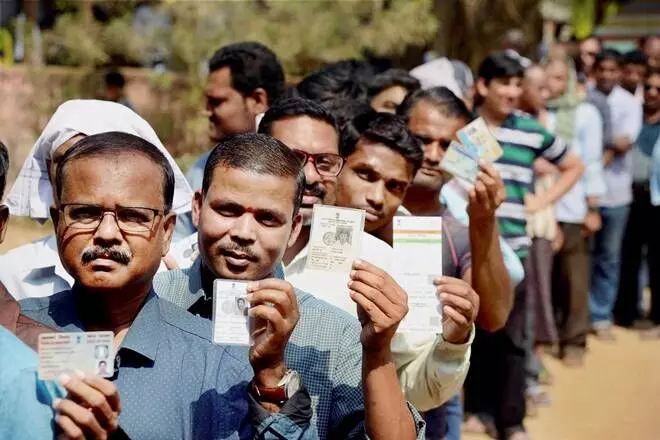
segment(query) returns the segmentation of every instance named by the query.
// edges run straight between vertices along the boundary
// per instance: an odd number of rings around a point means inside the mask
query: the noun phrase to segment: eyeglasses
[[[294,149],[292,150],[299,160],[302,167],[303,167],[311,160],[316,170],[321,176],[334,177],[340,173],[344,164],[344,158],[336,154],[329,153],[313,154],[307,153],[303,151]]]
[[[151,230],[154,224],[155,218],[160,215],[164,215],[166,211],[140,207],[118,207],[114,209],[108,209],[97,205],[83,204],[62,204],[60,208],[66,226],[74,229],[85,230],[96,230],[101,223],[106,214],[110,214],[114,216],[120,230],[131,233],[146,232]]]

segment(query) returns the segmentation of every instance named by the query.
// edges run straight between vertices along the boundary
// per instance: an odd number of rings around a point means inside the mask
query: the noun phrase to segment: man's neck
[[[482,105],[478,110],[479,115],[486,121],[487,125],[494,127],[500,127],[504,122],[509,115],[504,115],[496,114],[488,109],[486,105]]]
[[[418,216],[425,216],[440,215],[444,209],[444,208],[440,201],[440,192],[441,188],[431,190],[426,188],[418,187],[411,187],[406,194],[403,204],[403,206],[411,212],[411,214]]]
[[[307,246],[310,236],[311,226],[303,226],[299,235],[296,241],[286,251],[282,260],[285,266],[288,266],[301,251]]]
[[[80,286],[75,289],[76,300],[81,321],[87,331],[111,331],[116,334],[128,329],[136,318],[151,290],[151,284],[139,286],[130,286],[118,291],[110,291],[106,290],[98,291],[90,290]]]
[[[622,84],[621,87],[625,90],[632,94],[633,95],[635,95],[637,91],[637,86],[632,87],[632,89],[627,86],[626,86]]]

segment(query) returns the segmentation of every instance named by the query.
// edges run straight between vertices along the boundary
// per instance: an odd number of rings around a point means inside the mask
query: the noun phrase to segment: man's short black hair
[[[69,165],[76,160],[93,157],[116,157],[121,154],[139,154],[147,157],[161,169],[162,177],[164,208],[166,212],[170,211],[173,203],[175,181],[173,170],[165,155],[155,146],[143,138],[134,135],[121,132],[107,132],[86,137],[79,141],[64,154],[57,168],[56,177],[56,193],[59,199],[62,193],[65,173]]]
[[[465,104],[463,100],[456,96],[451,90],[443,86],[419,90],[408,95],[404,100],[397,108],[397,115],[407,121],[413,108],[420,102],[424,101],[428,102],[438,109],[442,114],[451,117],[464,119],[467,123],[472,120],[473,116]]]
[[[368,82],[367,93],[370,100],[383,91],[391,87],[400,86],[406,89],[410,93],[415,91],[421,88],[421,84],[419,80],[408,73],[406,70],[394,68],[376,75]]]
[[[477,77],[483,79],[487,85],[494,79],[506,79],[516,77],[522,78],[524,73],[524,69],[519,60],[504,52],[496,52],[487,56],[480,65],[477,72]]]
[[[648,62],[648,57],[643,51],[639,50],[634,50],[624,54],[622,58],[622,65],[636,65],[647,66]]]
[[[341,139],[341,156],[347,157],[354,153],[360,140],[365,139],[385,145],[403,156],[407,161],[413,165],[413,176],[422,164],[424,154],[421,145],[408,129],[405,120],[395,115],[387,113],[381,113],[373,111],[360,115],[348,122],[342,130]]]
[[[375,73],[373,67],[364,62],[353,60],[343,60],[326,66],[304,78],[296,87],[299,96],[316,102],[320,104],[324,105],[331,101],[338,99],[346,99],[367,100],[367,88],[366,83],[371,76]]]
[[[5,188],[6,184],[7,176],[9,169],[9,159],[8,150],[4,143],[0,142],[0,203],[1,203]]]
[[[296,191],[294,197],[294,211],[292,215],[296,215],[300,207],[305,187],[305,175],[299,159],[293,151],[280,141],[268,135],[259,133],[246,133],[228,137],[216,145],[209,155],[204,171],[202,190],[203,194],[207,192],[212,182],[215,168],[222,167],[266,175],[291,178],[296,181]]]
[[[349,121],[358,116],[363,114],[372,112],[373,108],[365,101],[345,98],[340,98],[327,102],[325,106],[334,116],[340,129],[344,127]]]
[[[256,42],[242,42],[228,45],[217,50],[209,62],[209,71],[212,73],[227,66],[231,73],[232,87],[245,97],[252,95],[257,88],[263,88],[266,92],[269,105],[276,101],[283,93],[285,89],[285,77],[283,69],[275,53],[263,44]]]
[[[621,66],[622,60],[621,54],[617,50],[610,48],[602,49],[595,58],[594,67],[599,67],[601,63],[608,60],[613,61],[619,66]]]
[[[108,86],[114,86],[122,89],[125,85],[125,79],[123,75],[117,70],[109,71],[105,76],[105,84]]]
[[[307,116],[313,119],[325,122],[332,127],[338,134],[339,130],[335,118],[328,110],[319,104],[309,100],[301,98],[288,98],[277,101],[267,110],[259,124],[258,132],[263,134],[272,135],[272,130],[274,123],[280,120],[292,117],[303,116]]]

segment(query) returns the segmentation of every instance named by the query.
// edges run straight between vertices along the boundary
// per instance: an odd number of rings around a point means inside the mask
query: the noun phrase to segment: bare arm
[[[531,194],[527,194],[525,204],[528,212],[531,213],[537,212],[553,204],[563,196],[579,179],[584,171],[584,165],[580,158],[574,153],[569,151],[564,159],[557,165],[560,171],[559,177],[553,186],[551,186],[548,190],[537,196]]]
[[[488,331],[496,331],[504,326],[513,305],[513,285],[503,260],[499,239],[499,233],[495,214],[496,210],[503,201],[505,196],[504,184],[498,172],[489,164],[482,164],[482,171],[479,175],[474,187],[469,193],[469,199],[468,212],[470,217],[469,231],[472,260],[472,267],[464,274],[464,280],[472,285],[480,299],[480,306],[477,321],[478,325]]]

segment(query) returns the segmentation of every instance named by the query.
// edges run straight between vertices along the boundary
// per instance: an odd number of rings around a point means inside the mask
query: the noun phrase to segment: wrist
[[[393,362],[393,356],[391,350],[389,346],[378,349],[371,350],[363,348],[363,362],[367,365],[373,367],[387,364],[388,363]]]
[[[258,387],[263,387],[270,388],[277,387],[279,383],[285,375],[287,371],[287,367],[283,361],[271,367],[262,368],[254,370],[254,384]]]

